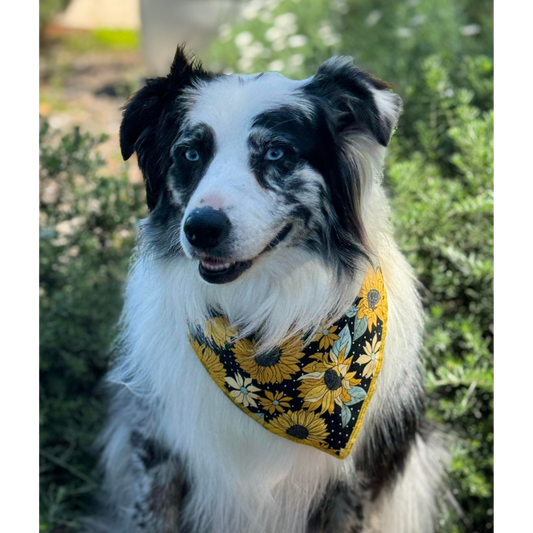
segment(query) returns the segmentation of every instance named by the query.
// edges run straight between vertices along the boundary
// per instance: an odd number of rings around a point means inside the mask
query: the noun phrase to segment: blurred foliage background
[[[424,353],[429,415],[455,435],[449,472],[451,497],[444,498],[439,533],[492,532],[493,420],[493,323],[493,120],[492,1],[486,0],[254,0],[244,3],[241,17],[230,25],[223,25],[206,59],[206,66],[229,73],[277,70],[292,78],[310,77],[321,62],[338,53],[355,57],[356,63],[392,84],[406,106],[387,158],[385,178],[392,204],[397,238],[419,278],[427,318]],[[41,61],[52,66],[46,71],[53,83],[43,84],[40,140],[41,402],[41,531],[60,533],[79,530],[78,516],[86,511],[98,481],[94,475],[95,458],[90,448],[102,424],[105,408],[98,384],[108,365],[114,327],[122,304],[122,290],[139,219],[146,215],[143,188],[132,168],[118,162],[117,124],[112,124],[112,141],[99,133],[82,131],[63,117],[74,114],[65,102],[65,66],[47,56]],[[83,53],[96,48],[107,55],[118,53],[115,41],[124,42],[123,35],[106,32],[106,39],[85,38]],[[141,81],[125,73],[117,91],[112,92],[114,110]],[[67,38],[45,52],[57,57],[71,49],[70,59],[83,52]],[[45,0],[45,15],[64,4],[59,0]],[[139,39],[127,39],[136,48]]]
[[[52,21],[54,17],[64,9],[68,4],[70,0],[41,0],[39,6],[40,4],[39,15],[39,24],[41,30],[43,28]]]

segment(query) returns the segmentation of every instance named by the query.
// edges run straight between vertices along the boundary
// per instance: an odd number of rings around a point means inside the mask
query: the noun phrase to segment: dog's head
[[[120,134],[122,155],[127,160],[135,151],[146,182],[148,208],[151,212],[148,221],[151,242],[163,256],[185,253],[190,260],[199,262],[199,276],[211,283],[229,283],[281,248],[303,249],[319,256],[339,270],[350,271],[356,267],[358,257],[370,254],[362,214],[365,191],[369,188],[383,148],[388,144],[401,109],[401,101],[384,83],[355,67],[349,58],[335,58],[324,63],[313,77],[300,81],[290,80],[277,73],[250,75],[215,75],[204,71],[198,63],[187,58],[179,47],[168,77],[151,80],[126,104]]]

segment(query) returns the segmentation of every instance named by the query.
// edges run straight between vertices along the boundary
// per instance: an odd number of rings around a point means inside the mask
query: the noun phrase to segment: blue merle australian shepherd
[[[445,454],[437,431],[423,419],[424,394],[420,358],[422,315],[412,270],[394,242],[387,199],[381,182],[383,158],[402,108],[401,100],[382,81],[357,68],[346,56],[329,59],[311,78],[295,81],[273,72],[254,75],[218,75],[207,72],[179,48],[168,76],[151,80],[126,103],[120,134],[121,151],[126,160],[135,152],[146,183],[149,216],[141,222],[140,235],[127,287],[117,358],[108,378],[112,401],[109,421],[102,438],[105,478],[100,511],[86,523],[89,532],[130,533],[429,533],[434,531]],[[368,265],[379,265],[388,296],[387,337],[379,378],[352,450],[343,460],[323,451],[325,432],[316,420],[318,410],[303,414],[291,438],[283,438],[234,405],[259,386],[251,386],[251,379],[226,379],[237,389],[232,399],[206,370],[190,341],[190,325],[203,323],[217,312],[244,338],[253,337],[261,354],[280,346],[297,331],[319,331],[346,314],[361,289]],[[294,442],[307,432],[306,425],[318,434],[313,447]],[[268,395],[272,412],[288,407],[280,395]],[[347,407],[333,401],[324,414],[343,412]],[[358,381],[344,368],[344,376],[352,385]],[[329,392],[324,384],[321,399]],[[251,393],[248,406],[256,404]]]

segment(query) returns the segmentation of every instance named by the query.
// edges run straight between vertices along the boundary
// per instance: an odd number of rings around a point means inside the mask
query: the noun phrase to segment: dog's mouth
[[[199,274],[205,281],[215,284],[224,284],[234,281],[238,278],[247,270],[251,268],[255,260],[264,254],[272,250],[288,236],[292,228],[292,224],[287,224],[265,248],[255,257],[251,259],[243,261],[229,261],[229,259],[206,255],[202,255],[199,262]]]

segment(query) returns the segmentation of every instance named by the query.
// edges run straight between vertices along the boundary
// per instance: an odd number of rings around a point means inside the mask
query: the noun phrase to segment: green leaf
[[[358,309],[355,304],[352,304],[346,313],[346,315],[348,318],[352,318],[353,317],[358,313]]]
[[[339,336],[339,339],[336,340],[332,348],[332,352],[333,351],[337,357],[344,347],[350,345],[352,341],[352,339],[348,325],[346,325],[342,330]]]
[[[367,395],[366,391],[361,387],[357,386],[353,386],[349,391],[350,397],[351,395],[351,400],[344,405],[351,406],[363,401],[366,397]]]
[[[352,417],[352,415],[351,411],[347,406],[343,404],[342,409],[341,415],[341,419],[342,427],[344,427],[348,424]]]
[[[364,317],[361,319],[356,319],[355,322],[354,326],[353,339],[355,340],[362,336],[366,331],[368,326],[368,320],[366,316],[362,316]]]

